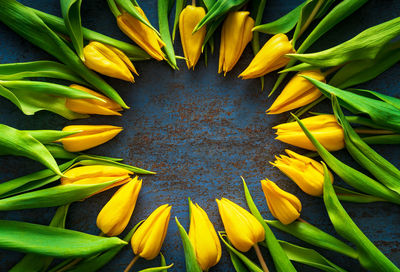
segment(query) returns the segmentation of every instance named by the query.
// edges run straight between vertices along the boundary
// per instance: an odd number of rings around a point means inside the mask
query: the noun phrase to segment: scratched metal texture
[[[225,77],[217,74],[218,54],[209,57],[207,68],[202,57],[194,72],[187,70],[183,61],[179,61],[180,71],[173,71],[164,63],[150,61],[134,63],[140,75],[135,85],[107,78],[131,107],[122,117],[93,117],[89,119],[70,122],[54,114],[42,111],[34,116],[25,116],[13,105],[4,99],[0,99],[0,122],[21,129],[60,129],[67,124],[110,124],[124,126],[124,131],[112,141],[92,150],[91,153],[124,158],[126,163],[157,171],[156,176],[143,176],[144,183],[135,211],[127,229],[146,217],[159,205],[169,202],[173,207],[168,233],[162,249],[168,263],[175,263],[171,271],[184,271],[184,256],[179,234],[173,218],[177,216],[183,225],[188,229],[188,213],[187,196],[191,198],[205,209],[218,230],[223,230],[214,198],[226,197],[246,207],[240,178],[240,174],[245,177],[257,205],[265,218],[271,218],[259,182],[262,178],[268,178],[278,183],[281,187],[298,196],[303,204],[302,218],[335,235],[326,213],[322,200],[306,195],[287,178],[267,163],[289,146],[275,141],[272,126],[285,121],[288,115],[268,116],[263,113],[274,99],[267,100],[266,93],[259,95],[259,80],[238,80],[237,76],[251,60],[252,54],[248,46],[234,70]],[[343,204],[346,209],[357,224],[379,249],[395,263],[400,266],[400,207],[392,204]],[[400,15],[400,3],[395,0],[371,0],[351,17],[345,20],[321,38],[312,50],[320,50],[344,41],[366,28]],[[0,63],[53,59],[40,49],[33,46],[0,23]],[[79,203],[72,204],[67,220],[67,228],[94,234],[100,233],[95,223],[98,212],[116,190],[111,190]],[[117,27],[114,19],[105,2],[92,0],[83,2],[82,12],[84,25],[108,35],[128,41]],[[0,157],[0,179],[4,181],[42,169],[39,164],[23,158]],[[398,64],[377,78],[361,86],[370,89],[397,96],[399,92],[400,65]],[[0,213],[0,219],[18,220],[47,225],[54,213],[55,208]],[[296,6],[301,1],[289,0],[285,1],[268,0],[263,22],[276,19]],[[128,245],[114,260],[104,267],[101,271],[122,271],[134,255]],[[325,250],[318,251],[335,263],[350,271],[363,271],[358,262]],[[59,16],[59,1],[49,0],[22,0],[25,4]],[[0,271],[6,271],[16,263],[23,254],[0,250]],[[399,146],[376,146],[376,150],[400,167]],[[157,26],[156,0],[140,2],[151,22]],[[222,260],[211,271],[233,271],[227,251],[223,248]],[[148,262],[140,259],[135,267],[135,271],[160,264],[158,259]],[[275,230],[277,238],[307,246],[303,242]],[[266,90],[270,89],[277,75],[273,73],[266,77]],[[340,158],[358,168],[346,152],[337,152]],[[331,112],[327,102],[316,109],[321,112]],[[317,271],[309,267],[295,264],[299,271]],[[183,55],[178,36],[175,47],[178,55]],[[272,260],[266,253],[268,265],[273,268]],[[261,34],[262,42],[268,37]],[[253,259],[254,252],[249,252]],[[343,183],[336,179],[337,184]]]

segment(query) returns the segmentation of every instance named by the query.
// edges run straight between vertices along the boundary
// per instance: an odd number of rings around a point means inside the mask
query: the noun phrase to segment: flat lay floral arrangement
[[[310,50],[315,43],[329,35],[329,31],[363,7],[368,0],[306,0],[276,20],[265,22],[264,11],[269,8],[267,0],[157,0],[158,25],[152,25],[136,0],[107,0],[110,16],[115,16],[115,24],[132,42],[122,41],[82,26],[84,0],[59,0],[61,18],[24,5],[15,0],[0,0],[0,21],[14,32],[51,56],[48,60],[0,64],[0,95],[25,115],[36,115],[41,111],[47,111],[69,120],[92,118],[99,115],[123,117],[134,105],[128,105],[119,91],[107,82],[111,78],[132,83],[140,80],[140,71],[134,65],[151,60],[157,65],[168,65],[176,73],[188,68],[195,74],[201,57],[207,65],[213,55],[218,56],[218,72],[221,77],[231,74],[247,46],[253,53],[251,61],[236,75],[242,80],[257,80],[259,89],[250,91],[267,93],[270,97],[265,110],[266,118],[276,115],[286,116],[287,120],[272,127],[276,135],[275,141],[288,144],[283,154],[276,154],[266,167],[275,167],[304,192],[319,201],[328,215],[331,233],[321,229],[317,221],[306,220],[301,217],[303,207],[300,199],[271,177],[260,177],[257,189],[263,192],[268,212],[257,206],[245,176],[237,176],[244,205],[240,205],[227,193],[217,199],[213,209],[218,211],[223,228],[218,229],[209,217],[210,210],[188,193],[187,214],[174,214],[174,207],[168,203],[156,204],[144,218],[136,218],[135,207],[148,176],[163,174],[124,163],[123,159],[91,154],[90,149],[107,143],[123,131],[122,127],[111,124],[69,124],[62,129],[31,130],[0,124],[0,155],[26,157],[41,164],[42,170],[0,182],[0,209],[3,213],[28,209],[53,208],[56,212],[48,225],[12,220],[0,220],[0,249],[25,253],[24,257],[8,269],[12,271],[98,271],[129,250],[132,261],[116,270],[137,272],[136,263],[157,259],[160,265],[139,271],[171,271],[175,270],[173,257],[161,250],[169,228],[173,223],[177,228],[187,271],[212,271],[224,254],[229,255],[232,271],[300,271],[306,267],[322,271],[347,271],[323,254],[333,252],[369,271],[400,271],[398,267],[363,232],[363,225],[357,224],[342,204],[349,201],[357,207],[382,202],[394,207],[400,204],[400,169],[374,149],[375,145],[392,145],[394,150],[400,142],[400,99],[374,90],[358,89],[358,85],[376,78],[400,61],[400,17],[396,17],[362,29],[359,33],[329,48]],[[114,192],[104,206],[100,207],[96,222],[98,235],[67,229],[69,207],[101,194],[113,188]],[[298,244],[278,239],[276,234],[283,232],[297,239]],[[327,112],[314,111],[319,103],[327,103],[331,109]],[[273,86],[266,86],[266,77],[273,74],[277,77]],[[343,151],[353,162],[350,166],[335,151]],[[182,45],[183,56],[176,54],[176,45]],[[268,213],[276,219],[269,221],[264,215]],[[137,223],[132,228],[130,223],[134,218]]]

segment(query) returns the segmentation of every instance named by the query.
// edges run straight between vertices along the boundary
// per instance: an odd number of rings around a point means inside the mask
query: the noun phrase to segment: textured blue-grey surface
[[[218,54],[210,57],[207,68],[201,58],[194,72],[187,70],[183,62],[179,63],[180,71],[173,71],[164,63],[150,61],[134,63],[140,75],[134,85],[107,78],[132,108],[124,113],[123,117],[93,117],[89,119],[70,122],[56,115],[43,111],[33,116],[25,116],[13,105],[4,99],[0,99],[0,122],[21,129],[59,129],[68,124],[111,124],[123,126],[125,130],[112,141],[92,150],[92,153],[124,158],[126,163],[157,171],[156,176],[143,176],[144,184],[132,219],[127,229],[150,214],[159,205],[166,203],[173,205],[172,216],[177,216],[184,226],[188,227],[188,215],[187,196],[191,198],[205,209],[218,230],[223,230],[214,198],[226,197],[245,207],[245,202],[239,175],[246,178],[256,203],[266,218],[271,218],[259,181],[267,177],[278,183],[281,187],[298,196],[303,204],[302,218],[331,233],[335,233],[327,216],[321,199],[310,197],[297,188],[291,181],[267,163],[276,155],[282,153],[287,146],[275,141],[271,127],[286,120],[287,114],[268,116],[263,113],[272,100],[267,100],[266,93],[259,95],[259,80],[240,81],[237,76],[250,62],[252,54],[248,47],[235,69],[225,77],[217,74]],[[392,204],[379,203],[371,204],[354,204],[344,203],[344,207],[367,236],[396,264],[400,266],[400,207]],[[366,28],[400,15],[400,3],[396,0],[371,0],[351,17],[345,20],[324,36],[311,50],[327,48],[344,41]],[[0,63],[53,59],[40,49],[33,46],[0,23]],[[67,220],[67,228],[94,234],[100,233],[95,224],[97,214],[115,190],[111,190],[79,203],[72,204]],[[83,24],[108,35],[128,41],[120,31],[105,1],[88,0],[83,3]],[[175,222],[171,219],[169,230],[162,250],[168,263],[174,263],[173,271],[184,271],[183,251]],[[39,164],[26,159],[11,157],[0,157],[0,177],[2,181],[30,173],[41,168]],[[400,64],[396,65],[377,78],[361,86],[398,97],[399,93]],[[51,208],[1,213],[1,219],[20,220],[41,224],[48,224],[56,209]],[[300,2],[293,0],[268,0],[263,22],[278,18]],[[122,271],[132,258],[133,252],[127,247],[101,271]],[[362,271],[358,262],[331,252],[320,250],[330,260],[350,271]],[[59,16],[59,1],[49,0],[23,0],[25,4]],[[0,271],[6,271],[24,255],[0,250]],[[396,165],[400,167],[399,146],[375,146],[377,150]],[[157,24],[156,1],[139,1],[152,23]],[[233,271],[227,252],[223,250],[222,260],[211,271]],[[149,262],[140,260],[135,269],[159,265],[159,259]],[[278,238],[304,245],[301,241],[274,230]],[[276,73],[266,76],[266,89],[270,89],[276,77]],[[344,161],[354,164],[346,152],[337,152]],[[317,111],[330,112],[330,104],[322,104]],[[306,266],[296,265],[299,271],[317,271]],[[183,55],[178,38],[175,48],[178,54]],[[268,257],[267,262],[272,268],[272,260]],[[268,36],[262,35],[263,42]]]

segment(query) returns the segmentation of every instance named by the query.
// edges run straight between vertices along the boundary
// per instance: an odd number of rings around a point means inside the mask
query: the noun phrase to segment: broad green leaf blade
[[[51,153],[54,158],[59,159],[66,159],[70,160],[75,158],[80,155],[79,154],[66,151],[61,144],[51,143],[47,143],[49,144],[45,144],[46,149]]]
[[[39,272],[46,271],[49,266],[53,260],[53,257],[40,255],[32,253],[28,253],[18,263],[9,270],[9,272],[24,272],[28,271],[33,272]],[[68,211],[69,205],[65,205],[67,206],[62,206],[58,208],[53,218],[50,223],[51,227],[61,228],[65,228],[66,215]]]
[[[181,13],[185,5],[186,1],[182,0],[176,0],[176,7],[174,21],[172,35],[172,40],[173,42],[175,40],[175,36],[178,25],[180,13]]]
[[[82,0],[60,0],[61,12],[64,19],[64,23],[66,27],[73,46],[77,54],[82,61],[84,61],[83,46],[84,45],[83,40],[82,28],[80,11],[81,7]]]
[[[376,98],[380,100],[393,106],[399,110],[400,110],[400,99],[398,98],[386,95],[376,92],[368,90],[360,89],[355,89],[351,88],[353,89],[349,89],[350,92],[361,95],[367,97],[372,98]]]
[[[116,237],[107,238],[95,236],[76,231],[22,222],[4,220],[0,220],[0,248],[21,252],[32,253],[61,258],[78,257],[85,257],[119,246],[127,243]]]
[[[324,192],[323,197],[328,215],[337,233],[347,240],[351,242],[356,246],[359,253],[359,260],[361,265],[368,270],[373,271],[400,271],[377,247],[368,239],[353,221],[344,209],[337,198],[330,179],[326,165],[324,163],[324,174],[325,178],[324,183]]]
[[[64,205],[84,199],[109,186],[116,182],[123,180],[123,177],[100,184],[77,185],[73,184],[60,185],[23,194],[2,199],[0,199],[0,211],[18,210],[48,207],[54,207]]]
[[[356,259],[358,255],[356,251],[345,243],[341,241],[335,237],[327,233],[308,223],[301,222],[299,221],[295,221],[291,224],[285,225],[280,222],[276,220],[265,220],[269,225],[274,227],[280,230],[290,234],[303,241],[315,246],[337,252],[352,258]]]
[[[375,136],[363,137],[364,142],[365,142],[368,144],[400,144],[400,134],[393,134],[391,135],[383,135]]]
[[[79,132],[71,132],[55,130],[20,130],[26,132],[32,136],[34,138],[43,144],[46,144],[51,143],[65,137],[78,133]]]
[[[315,147],[319,155],[332,170],[345,182],[358,190],[367,194],[382,198],[393,203],[400,204],[400,195],[389,189],[381,184],[375,180],[351,167],[343,163],[336,158],[323,147],[315,138],[298,118],[295,115],[294,117],[300,126],[305,134]]]
[[[83,80],[74,72],[65,65],[57,62],[51,61],[34,61],[32,62],[13,63],[5,64],[0,64],[0,80],[14,80],[30,78],[35,78],[39,77],[44,78],[51,78],[67,80],[76,83],[83,85],[87,85],[87,83]]]
[[[199,265],[197,261],[197,260],[193,246],[190,241],[188,235],[183,227],[180,223],[176,216],[175,220],[178,227],[182,242],[184,250],[185,257],[186,271],[197,272],[201,272],[202,270]]]
[[[284,241],[278,241],[288,256],[291,260],[297,262],[310,266],[314,267],[323,271],[332,272],[345,272],[347,271],[331,262],[316,251],[312,249],[298,246]]]
[[[358,203],[365,203],[380,202],[384,202],[387,200],[373,196],[365,194],[360,193],[349,189],[334,185],[335,192],[339,200],[344,201]]]
[[[254,202],[243,177],[242,177],[245,195],[248,206],[251,212],[262,225],[265,231],[266,238],[265,241],[269,251],[273,259],[276,268],[278,272],[283,272],[296,271],[296,270],[283,250],[278,241],[269,227],[265,222],[260,213]]]
[[[306,3],[306,1],[304,1],[304,2],[288,13],[280,18],[272,22],[254,27],[253,30],[254,31],[270,34],[286,33],[290,31],[294,28],[296,24],[299,19],[301,11],[303,7]]]
[[[246,265],[249,271],[254,272],[262,272],[263,270],[243,254],[237,250],[227,242],[224,238],[225,236],[227,240],[227,238],[225,234],[224,236],[221,232],[218,232],[219,236],[222,241],[227,247],[231,254],[233,254],[241,261]]]
[[[163,49],[165,52],[169,63],[171,63],[173,69],[178,69],[176,62],[176,59],[170,32],[169,27],[169,19],[168,21],[169,15],[168,8],[169,0],[158,0],[158,18],[159,22],[160,36],[164,43],[165,43],[165,47]]]
[[[51,170],[58,175],[62,175],[55,160],[46,148],[38,141],[26,132],[21,131],[5,125],[0,123],[0,155],[8,155],[23,156],[39,162],[47,167]]]

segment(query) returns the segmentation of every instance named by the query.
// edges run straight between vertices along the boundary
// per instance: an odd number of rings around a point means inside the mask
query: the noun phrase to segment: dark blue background
[[[52,113],[41,112],[33,116],[25,116],[13,105],[4,99],[0,99],[0,122],[21,129],[60,129],[67,124],[110,124],[123,126],[125,130],[112,141],[92,150],[92,153],[124,158],[126,163],[159,172],[156,176],[143,176],[144,183],[133,217],[127,229],[146,217],[158,206],[165,203],[173,205],[171,222],[163,248],[168,263],[176,263],[170,271],[184,271],[183,249],[173,217],[177,216],[183,225],[188,228],[188,216],[187,197],[191,198],[205,209],[218,230],[223,230],[214,198],[226,197],[245,207],[240,175],[245,177],[258,207],[266,218],[271,218],[259,181],[264,178],[269,178],[301,199],[303,205],[302,218],[333,234],[334,230],[327,216],[322,200],[308,196],[296,187],[294,183],[267,163],[276,155],[281,154],[287,146],[275,140],[271,127],[287,120],[287,114],[268,116],[263,113],[275,98],[267,100],[267,93],[276,79],[276,73],[266,76],[266,92],[259,94],[259,80],[240,80],[236,77],[248,64],[253,56],[248,46],[234,70],[225,77],[217,74],[219,46],[209,60],[207,68],[202,57],[194,71],[188,71],[183,61],[179,61],[180,71],[172,71],[167,64],[154,61],[136,62],[135,65],[140,75],[133,84],[107,78],[132,108],[124,113],[123,117],[93,117],[89,119],[70,122]],[[346,209],[360,228],[395,264],[400,265],[399,221],[400,217],[400,207],[385,203],[357,204],[343,203]],[[351,17],[345,20],[321,38],[311,51],[323,49],[347,40],[366,28],[395,17],[400,14],[400,3],[395,0],[371,0]],[[53,59],[40,49],[33,46],[0,23],[0,63]],[[72,204],[67,220],[67,228],[94,234],[100,233],[95,224],[98,212],[116,190],[111,190],[79,203]],[[82,8],[83,25],[113,37],[128,41],[117,27],[114,18],[108,8],[105,1],[84,1]],[[39,164],[23,158],[1,157],[0,162],[0,175],[2,182],[41,169]],[[400,65],[397,64],[378,78],[361,86],[398,97],[399,91]],[[1,213],[1,219],[20,220],[47,225],[55,212],[54,208]],[[268,22],[280,17],[302,1],[288,1],[268,0],[263,22]],[[101,271],[122,271],[133,256],[129,246]],[[25,4],[56,15],[60,14],[58,0],[24,0]],[[328,251],[319,250],[332,261],[350,271],[362,270],[356,261]],[[23,254],[0,251],[0,271],[6,271],[21,258]],[[399,167],[400,161],[398,146],[379,146],[375,149]],[[157,26],[156,1],[139,1],[151,22]],[[224,248],[221,262],[211,271],[233,271],[227,252]],[[139,261],[135,270],[160,264],[158,259],[151,262]],[[274,230],[278,238],[304,245],[301,241]],[[354,165],[346,152],[337,152],[341,159]],[[322,112],[330,112],[330,106],[327,102],[317,109]],[[178,36],[176,43],[176,54],[183,55]],[[296,265],[300,271],[316,271],[309,267]],[[267,263],[272,267],[272,260],[267,258]],[[269,37],[262,34],[262,41]]]

